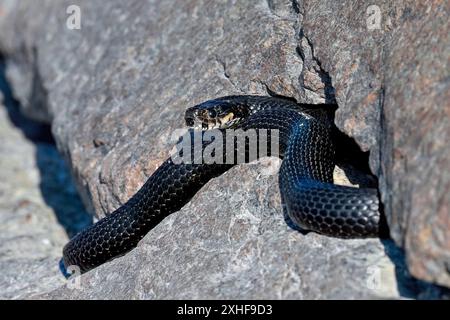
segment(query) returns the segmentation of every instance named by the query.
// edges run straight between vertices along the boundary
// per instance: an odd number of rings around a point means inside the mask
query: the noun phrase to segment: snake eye
[[[215,118],[217,116],[217,112],[214,110],[212,109],[208,111],[208,115],[212,118]]]

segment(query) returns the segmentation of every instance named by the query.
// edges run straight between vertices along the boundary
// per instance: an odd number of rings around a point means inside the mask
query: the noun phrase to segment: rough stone
[[[397,298],[401,295],[411,297],[413,290],[403,287],[405,283],[412,283],[403,277],[398,283],[397,272],[404,273],[405,269],[397,269],[384,249],[397,251],[390,242],[383,244],[377,239],[348,241],[330,238],[311,233],[305,236],[287,226],[282,217],[279,193],[273,187],[278,182],[268,161],[265,166],[260,163],[239,166],[211,181],[181,210],[168,217],[148,234],[135,250],[82,276],[77,289],[62,287],[52,292],[33,298],[90,299],[233,299],[348,299]]]
[[[356,139],[364,151],[371,150],[373,172],[383,177],[373,150],[382,153],[380,135],[387,126],[380,123],[388,99],[380,59],[385,56],[376,50],[387,41],[383,36],[367,39],[367,31],[360,30],[359,17],[365,23],[365,5],[350,1],[345,7],[333,2],[265,1],[244,2],[228,1],[175,1],[177,4],[160,1],[99,2],[79,1],[82,12],[82,30],[66,29],[68,1],[18,1],[2,0],[0,20],[0,50],[8,59],[8,76],[25,113],[50,123],[59,149],[71,165],[83,201],[92,213],[102,216],[124,203],[167,156],[183,123],[183,111],[188,107],[212,97],[236,93],[282,95],[306,102],[338,101],[339,108],[336,120],[341,129]],[[184,208],[166,219],[149,233],[135,250],[82,276],[80,291],[62,287],[53,292],[34,296],[41,298],[312,298],[437,297],[437,289],[409,278],[402,262],[402,254],[392,243],[375,240],[338,240],[314,234],[303,235],[287,227],[282,218],[275,172],[262,177],[260,163],[240,166],[212,181]],[[396,234],[397,223],[391,210],[392,199],[385,197],[391,187],[382,181],[382,193],[392,231]],[[426,269],[419,277],[446,285],[445,278],[434,277],[441,269]],[[431,264],[440,265],[448,250],[433,254]],[[407,247],[409,257],[419,253],[417,248]],[[406,202],[414,193],[395,195]],[[396,215],[407,218],[409,211],[399,211]],[[418,204],[417,210],[427,209]],[[393,21],[390,28],[398,28]]]
[[[421,1],[404,1],[400,2],[376,1],[380,15],[380,28],[370,30],[375,14],[364,1],[304,1],[303,24],[304,34],[313,45],[314,56],[331,78],[339,108],[336,115],[336,124],[345,132],[354,138],[363,150],[370,151],[370,162],[372,170],[378,177],[382,199],[393,239],[406,250],[410,270],[417,277],[450,287],[450,196],[450,146],[447,141],[450,134],[450,37],[449,33],[450,7],[449,2]]]
[[[0,113],[0,270],[0,299],[17,299],[52,290],[64,284],[65,280],[59,271],[58,266],[62,247],[68,240],[67,233],[79,231],[90,217],[85,213],[84,219],[76,220],[83,209],[65,164],[54,145],[43,139],[42,126],[23,119],[11,105],[7,107],[3,106],[1,93],[5,88],[1,72],[3,68],[0,61]],[[5,97],[6,102],[11,102],[10,97]],[[71,226],[64,230],[63,225]]]

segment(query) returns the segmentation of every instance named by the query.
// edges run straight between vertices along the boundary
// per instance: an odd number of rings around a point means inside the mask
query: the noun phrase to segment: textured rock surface
[[[447,140],[450,135],[450,24],[450,5],[448,1],[403,1],[395,4],[390,1],[376,1],[380,12],[380,29],[368,30],[374,16],[373,10],[366,14],[368,5],[362,1],[305,1],[303,26],[305,34],[314,45],[314,54],[332,79],[339,108],[336,119],[337,125],[356,140],[364,150],[370,150],[371,170],[379,177],[380,189],[392,235],[397,244],[405,248],[410,269],[415,276],[450,287],[450,196],[450,145]]]
[[[65,232],[57,223],[51,207],[47,206],[40,192],[39,185],[39,172],[36,166],[34,155],[36,151],[34,146],[21,135],[20,130],[15,129],[9,121],[5,108],[1,105],[0,112],[0,250],[0,267],[2,271],[0,275],[0,298],[19,298],[25,295],[53,289],[64,283],[64,278],[58,274],[57,262],[61,247],[67,239]]]
[[[344,241],[311,234],[305,236],[287,226],[282,217],[279,193],[271,187],[278,181],[275,175],[267,175],[271,168],[257,164],[236,167],[220,177],[209,182],[183,209],[167,218],[147,235],[137,248],[127,255],[94,270],[81,277],[78,290],[63,287],[40,298],[122,299],[126,298],[139,299],[169,298],[190,299],[240,298],[271,299],[316,299],[337,298],[358,299],[384,297],[399,297],[400,293],[410,297],[415,288],[410,287],[414,282],[404,277],[405,268],[401,267],[396,269],[389,256],[398,261],[398,249],[393,248],[391,243],[386,243],[386,250],[394,250],[387,255],[382,243],[377,239]]]
[[[366,31],[350,32],[365,22],[365,6],[347,4],[347,14],[333,15],[345,8],[328,2],[264,1],[245,2],[225,1],[153,1],[107,2],[79,1],[82,12],[82,30],[66,29],[66,1],[4,1],[0,1],[0,51],[8,56],[8,76],[27,115],[51,122],[58,147],[69,161],[83,199],[89,210],[100,216],[112,210],[127,200],[166,157],[177,136],[176,129],[183,126],[183,112],[185,108],[208,98],[232,93],[279,94],[308,102],[334,101],[335,97],[341,107],[337,120],[342,129],[355,137],[364,150],[386,150],[379,148],[380,91],[383,75],[379,70],[377,47],[386,43],[385,37],[361,40]],[[40,298],[78,297],[103,298],[239,297],[248,298],[346,298],[411,296],[436,297],[434,288],[411,280],[404,272],[401,253],[389,242],[383,244],[376,240],[343,241],[312,234],[304,236],[286,226],[282,218],[274,173],[261,178],[260,165],[238,167],[210,183],[185,208],[165,220],[147,235],[136,250],[83,276],[81,290],[70,290],[63,287]],[[406,201],[413,196],[414,189],[396,199],[386,197],[389,184],[382,189],[392,227],[395,233],[401,233],[392,210],[394,201]],[[438,268],[417,275],[445,284],[447,273]],[[440,246],[431,263],[439,267],[446,257],[445,246]],[[420,243],[407,254],[420,256]],[[381,276],[381,286],[373,285],[374,273]],[[394,212],[400,217],[408,217],[411,211]],[[358,22],[352,13],[357,11],[363,22]],[[383,169],[390,172],[395,162]],[[375,158],[372,169],[381,163]]]
[[[67,232],[75,232],[86,225],[89,217],[86,213],[84,219],[74,220],[84,211],[63,160],[44,132],[44,126],[35,124],[22,118],[12,106],[10,97],[6,97],[8,108],[2,105],[2,92],[6,89],[1,72],[3,68],[0,61],[0,256],[0,298],[22,298],[54,289],[64,284],[65,280],[58,268],[61,248],[68,240]],[[61,225],[71,226],[65,231]]]

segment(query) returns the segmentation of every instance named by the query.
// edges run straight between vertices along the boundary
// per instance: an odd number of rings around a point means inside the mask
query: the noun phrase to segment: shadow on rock
[[[401,296],[406,298],[431,300],[438,299],[450,299],[450,290],[446,288],[423,281],[415,278],[409,273],[406,262],[404,251],[400,248],[391,240],[381,240],[386,254],[395,265],[395,272],[397,280],[397,288]]]
[[[65,164],[64,160],[58,152],[49,125],[30,120],[22,115],[19,110],[19,103],[13,96],[5,75],[5,65],[4,60],[0,55],[0,91],[3,96],[3,103],[7,110],[10,120],[15,126],[21,130],[25,137],[35,145],[36,149],[36,165],[40,173],[40,187],[43,198],[48,205],[53,209],[58,221],[64,228],[69,237],[73,237],[77,233],[88,226],[92,224],[92,216],[86,212],[73,183],[69,168]],[[33,88],[37,87],[40,80],[37,73],[33,78]],[[33,90],[33,94],[37,93]],[[42,97],[42,93],[38,96]]]

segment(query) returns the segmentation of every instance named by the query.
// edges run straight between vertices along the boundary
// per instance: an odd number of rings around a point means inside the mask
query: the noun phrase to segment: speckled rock
[[[450,2],[422,1],[376,1],[377,8],[369,8],[369,4],[363,1],[322,1],[304,0],[303,25],[304,34],[314,46],[314,55],[331,78],[339,108],[336,115],[336,124],[345,132],[354,138],[363,149],[370,151],[370,162],[372,170],[379,178],[380,190],[392,236],[397,244],[405,248],[411,272],[417,277],[450,287],[450,196],[450,145],[447,140],[450,135],[450,26]],[[379,28],[373,28],[374,23],[379,12]]]
[[[386,250],[393,250],[394,255],[400,252],[390,243],[382,243],[377,239],[348,241],[324,237],[311,233],[306,236],[288,227],[282,217],[279,190],[272,188],[278,181],[272,170],[278,164],[267,161],[265,165],[260,163],[238,166],[218,178],[211,181],[181,210],[171,215],[149,233],[135,250],[82,276],[76,286],[72,283],[47,294],[41,295],[34,298],[91,299],[201,299],[328,299],[396,298],[401,295],[411,297],[412,289],[403,287],[407,283],[414,283],[399,275],[405,274],[404,266],[396,268]]]
[[[67,235],[58,223],[51,206],[47,204],[40,191],[40,175],[35,156],[37,149],[33,142],[28,142],[19,129],[15,128],[10,121],[5,107],[0,102],[0,270],[0,295],[0,299],[22,298],[32,294],[45,292],[64,284],[65,280],[59,272],[57,263],[60,255],[60,248],[68,239]],[[50,154],[47,159],[52,159]]]
[[[330,63],[316,54],[315,40],[307,29],[308,5],[297,1],[260,1],[248,2],[226,1],[149,1],[109,2],[78,1],[82,12],[81,30],[66,29],[66,9],[71,1],[17,1],[3,0],[0,4],[3,13],[0,17],[0,49],[8,58],[8,76],[24,111],[31,116],[51,123],[58,147],[69,162],[83,200],[91,212],[101,216],[115,209],[128,199],[167,156],[177,137],[177,129],[183,127],[183,111],[188,107],[212,97],[235,93],[283,95],[307,102],[336,101],[344,106],[341,88],[335,84],[336,71],[330,70]],[[33,296],[40,298],[319,298],[438,297],[433,287],[410,278],[402,261],[402,254],[392,243],[375,240],[338,240],[314,234],[303,235],[289,228],[283,220],[275,172],[272,167],[261,173],[262,164],[237,167],[211,182],[184,208],[166,219],[149,233],[135,250],[82,276],[80,286],[64,286],[52,292]],[[356,129],[352,133],[365,151],[376,145],[376,138],[365,138],[371,131],[361,133]],[[380,119],[377,110],[358,109],[363,118]],[[345,57],[335,69],[347,68],[354,57]],[[348,86],[346,93],[358,96],[362,91]],[[44,112],[33,108],[34,103],[46,107]]]
[[[70,172],[52,141],[47,127],[29,120],[20,115],[4,78],[4,65],[0,60],[0,270],[0,299],[16,299],[25,298],[31,295],[46,292],[64,284],[66,279],[59,273],[58,263],[61,253],[61,248],[68,240],[68,235],[72,235],[88,225],[93,220],[84,210],[71,179]]]

